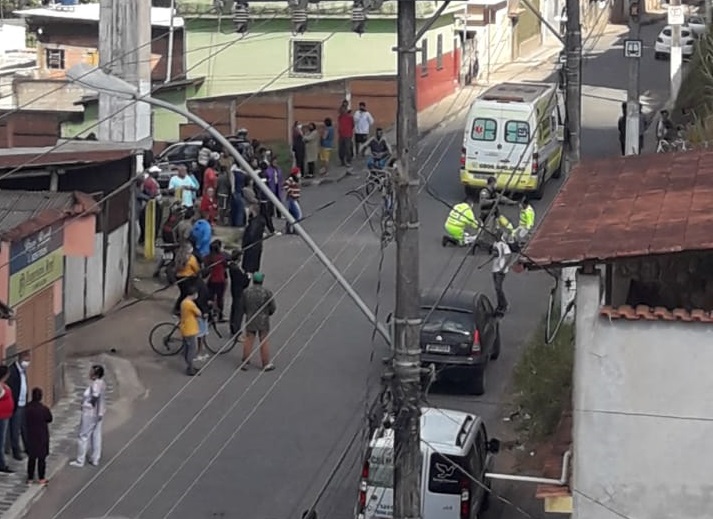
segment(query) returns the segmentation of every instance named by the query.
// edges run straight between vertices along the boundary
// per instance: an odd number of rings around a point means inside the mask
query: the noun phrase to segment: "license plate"
[[[174,253],[172,252],[164,252],[162,256],[164,260],[173,260],[174,258]]]
[[[450,353],[450,346],[446,345],[434,344],[428,344],[426,348],[427,352],[440,353]]]

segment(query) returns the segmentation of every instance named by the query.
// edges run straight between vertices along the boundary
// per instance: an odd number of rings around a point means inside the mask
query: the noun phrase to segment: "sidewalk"
[[[543,45],[537,52],[514,61],[495,68],[491,71],[489,81],[482,79],[477,80],[474,84],[463,87],[418,114],[419,140],[425,139],[431,132],[439,129],[458,116],[467,111],[473,101],[485,90],[492,85],[516,79],[535,80],[543,78],[543,72],[542,65],[546,63],[554,63],[554,59],[561,50],[561,44],[557,42]],[[338,182],[346,177],[348,173],[344,171],[331,178],[303,179],[303,186],[315,186],[325,183]],[[396,143],[395,128],[391,128],[386,133],[386,138],[389,143]],[[546,68],[547,74],[552,72],[551,68]],[[360,171],[352,171],[353,174],[363,173]],[[361,164],[354,169],[365,167]],[[481,77],[485,74],[481,71]]]
[[[94,364],[102,364],[105,368],[105,380],[107,384],[107,414],[104,424],[104,434],[122,424],[124,413],[120,412],[120,408],[125,406],[133,399],[129,385],[139,384],[131,362],[104,354],[95,357],[69,358],[65,364],[65,396],[58,401],[52,409],[54,421],[50,426],[50,454],[47,460],[47,478],[51,480],[76,454],[76,437],[81,414],[80,405],[82,395],[87,385],[90,367]],[[26,485],[26,461],[16,461],[10,456],[7,462],[16,473],[7,475],[0,475],[0,519],[21,519],[46,488],[36,484]],[[121,386],[118,382],[117,373],[121,373]]]

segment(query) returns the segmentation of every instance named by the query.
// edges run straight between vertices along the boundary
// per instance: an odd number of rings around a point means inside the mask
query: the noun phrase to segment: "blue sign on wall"
[[[11,244],[10,253],[10,275],[14,274],[63,246],[63,227],[60,223],[49,227],[45,228],[23,239]]]

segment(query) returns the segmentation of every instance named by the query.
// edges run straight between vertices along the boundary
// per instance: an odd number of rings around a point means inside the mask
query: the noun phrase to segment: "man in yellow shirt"
[[[476,219],[473,212],[473,201],[467,200],[452,207],[444,226],[446,234],[441,242],[445,246],[449,241],[461,245],[465,245],[465,240],[466,230],[472,230],[477,231],[480,225]]]
[[[202,315],[200,310],[195,302],[198,296],[198,291],[192,282],[187,290],[187,296],[180,302],[180,317],[179,328],[183,340],[184,358],[187,366],[186,371],[187,376],[193,376],[198,372],[194,366],[194,362],[197,350],[197,338],[200,331],[199,320]]]
[[[180,247],[176,253],[176,273],[177,283],[179,290],[179,294],[174,306],[174,313],[178,315],[181,304],[188,294],[189,285],[200,275],[201,269],[198,259],[194,253],[193,246],[189,243],[185,243]]]

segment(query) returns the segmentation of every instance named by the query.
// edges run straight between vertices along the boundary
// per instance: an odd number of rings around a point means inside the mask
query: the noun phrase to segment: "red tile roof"
[[[671,310],[661,307],[651,307],[644,305],[639,305],[634,308],[628,305],[623,305],[618,307],[605,306],[600,309],[600,316],[612,319],[643,320],[656,321],[654,320],[675,321],[694,322],[713,323],[713,312],[697,309],[689,311],[683,308],[679,308]]]
[[[713,151],[702,151],[622,157],[586,162],[574,169],[558,194],[525,250],[526,257],[522,260],[529,269],[552,265],[575,265],[587,261],[602,261],[620,258],[677,252],[687,250],[713,250]]]
[[[567,411],[563,415],[560,421],[551,441],[551,448],[550,452],[546,458],[542,476],[545,478],[555,479],[559,480],[562,475],[562,466],[565,452],[571,449],[572,445],[572,436],[573,420],[571,412]],[[538,485],[536,489],[536,498],[561,497],[571,496],[571,491],[568,486],[550,485]],[[572,471],[572,458],[570,458],[569,473],[569,477],[571,477]]]

